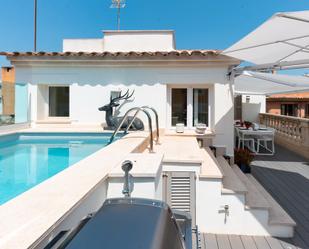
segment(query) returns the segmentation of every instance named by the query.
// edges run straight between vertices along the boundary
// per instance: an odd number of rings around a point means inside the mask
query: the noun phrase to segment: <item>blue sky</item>
[[[141,0],[126,0],[126,7],[122,12],[122,29],[172,29],[176,31],[176,44],[178,49],[224,49],[236,42],[271,16],[274,12],[305,10],[309,10],[309,0],[218,0],[214,1],[204,0],[187,1],[183,0],[172,1],[162,0],[145,1]],[[38,51],[62,51],[62,38],[93,38],[102,36],[101,29],[116,29],[116,10],[109,8],[111,0],[38,0]],[[31,51],[33,47],[33,0],[0,0],[0,23],[1,27],[0,44],[0,51]],[[0,65],[8,64],[2,56],[0,60]]]

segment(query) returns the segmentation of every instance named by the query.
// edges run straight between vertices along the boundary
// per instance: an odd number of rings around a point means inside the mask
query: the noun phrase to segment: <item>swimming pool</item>
[[[108,144],[111,134],[107,133],[16,133],[16,134],[0,136],[0,205],[22,193],[47,179],[53,176],[84,158],[104,147]]]

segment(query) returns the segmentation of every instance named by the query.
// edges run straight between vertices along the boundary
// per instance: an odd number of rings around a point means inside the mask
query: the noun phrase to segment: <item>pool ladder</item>
[[[112,142],[126,120],[131,112],[135,111],[135,112],[131,121],[124,131],[125,134],[127,134],[129,129],[133,123],[137,116],[140,112],[141,111],[146,114],[148,121],[149,130],[150,134],[150,152],[153,152],[153,136],[152,119],[150,114],[148,110],[150,110],[155,114],[156,122],[156,143],[159,143],[159,123],[157,111],[153,108],[148,106],[144,106],[140,107],[134,107],[128,110],[125,114],[112,135],[110,139],[110,143]]]

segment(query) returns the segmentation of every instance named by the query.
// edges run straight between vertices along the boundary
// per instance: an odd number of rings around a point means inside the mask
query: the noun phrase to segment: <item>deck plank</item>
[[[272,237],[255,236],[239,235],[227,235],[209,234],[201,233],[201,249],[219,249],[223,248],[240,249],[308,249],[307,245],[298,247],[294,245],[293,239],[284,238],[284,239]]]
[[[283,192],[271,191],[275,194],[280,194],[281,199],[282,202],[287,201],[294,201],[291,204],[291,208],[295,209],[295,214],[306,216],[308,211],[302,207],[307,207],[308,203],[304,198],[299,196],[299,192],[303,189],[307,188],[308,184],[303,183],[302,177],[298,175],[294,175],[286,172],[279,172],[268,169],[257,169],[263,177],[273,181],[267,186],[273,190],[279,187]],[[296,183],[289,183],[296,181],[297,186],[295,189],[294,184]],[[306,222],[309,222],[309,218],[304,217]]]
[[[229,241],[228,235],[225,235],[220,234],[216,235],[218,247],[220,249],[232,249]]]
[[[284,249],[281,244],[276,238],[270,237],[266,237],[266,241],[267,241],[271,249]]]
[[[309,161],[277,145],[275,156],[258,156],[253,163],[252,168],[252,174],[272,196],[297,223],[295,231],[294,237],[289,239],[274,238],[270,237],[235,235],[220,235],[208,234],[204,235],[204,242],[206,245],[205,249],[233,249],[238,247],[241,249],[309,249]],[[242,245],[236,244],[240,241],[236,238],[240,238]]]
[[[205,238],[206,234],[201,233],[200,236],[200,248],[202,249],[206,249],[205,240]],[[193,244],[192,247],[192,249],[194,248],[195,249],[196,247],[195,248]]]
[[[252,236],[249,236],[244,235],[240,236],[241,239],[245,249],[257,249],[256,245]]]
[[[229,235],[229,239],[230,243],[232,249],[244,249],[244,248],[243,244],[239,235]]]
[[[203,234],[204,239],[203,240],[204,244],[206,249],[218,249],[218,245],[217,243],[216,236],[213,234]]]
[[[277,153],[273,156],[257,156],[252,164],[252,174],[272,196],[285,210],[295,221],[297,224],[294,237],[288,242],[280,241],[283,248],[289,248],[291,243],[296,248],[309,248],[309,167],[309,161],[286,149],[277,145],[276,147]]]
[[[265,237],[261,236],[257,236],[252,238],[254,239],[254,240],[257,247],[257,249],[271,249],[266,240]]]
[[[309,245],[309,224],[307,218],[306,211],[302,210],[303,204],[298,202],[291,196],[293,195],[297,195],[297,192],[289,193],[286,186],[289,186],[288,179],[285,179],[284,182],[279,182],[275,179],[269,176],[271,173],[268,174],[264,172],[263,173],[259,172],[259,177],[256,178],[260,181],[263,176],[263,180],[259,182],[265,187],[265,188],[273,197],[286,211],[295,221],[297,223],[296,232],[300,235],[296,238],[298,241],[303,240]]]

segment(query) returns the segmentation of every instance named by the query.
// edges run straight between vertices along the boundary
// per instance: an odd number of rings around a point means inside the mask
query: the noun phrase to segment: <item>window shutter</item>
[[[165,177],[165,181],[163,192],[164,190],[164,201],[166,201],[172,209],[183,211],[190,213],[192,217],[192,224],[195,225],[195,172],[165,172],[164,177]]]

